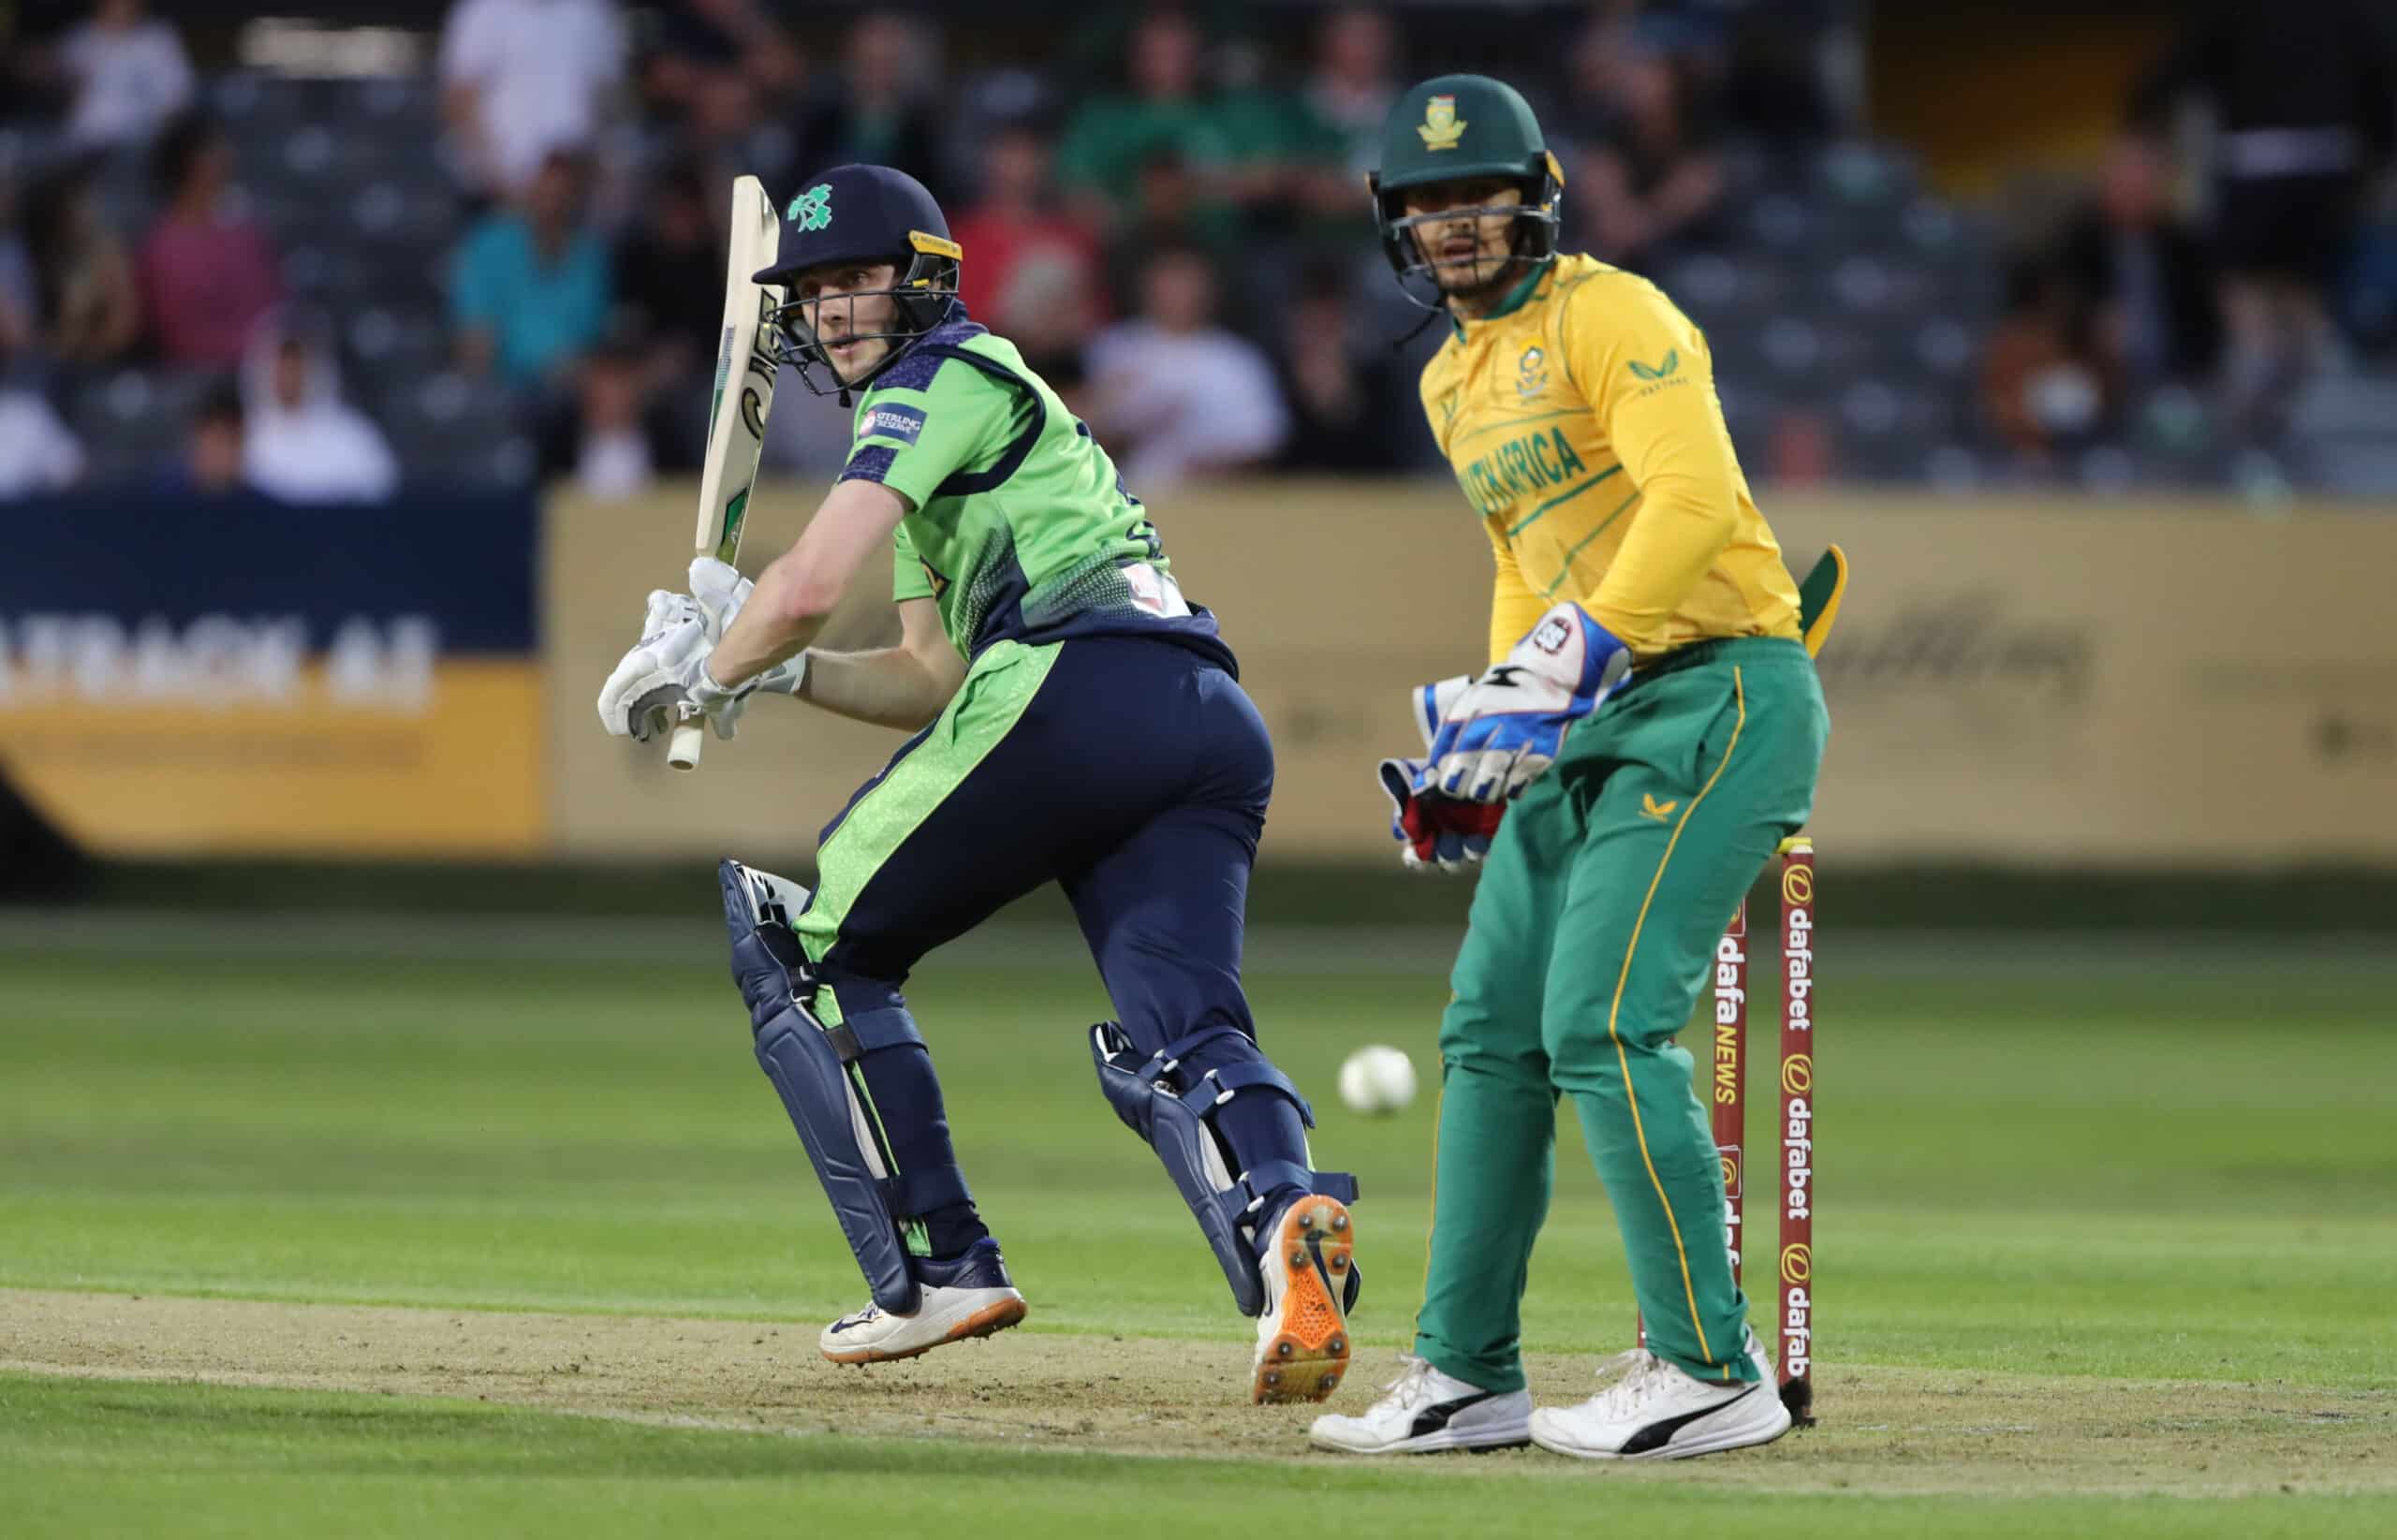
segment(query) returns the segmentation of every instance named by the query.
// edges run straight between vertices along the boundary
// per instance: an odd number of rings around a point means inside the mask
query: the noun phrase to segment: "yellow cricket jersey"
[[[1434,435],[1489,532],[1497,561],[1491,638],[1492,661],[1502,658],[1556,600],[1574,599],[1643,658],[1703,639],[1745,636],[1799,637],[1797,590],[1739,466],[1724,421],[1704,335],[1648,280],[1581,255],[1560,256],[1490,317],[1453,323],[1451,338],[1424,368],[1420,390]]]

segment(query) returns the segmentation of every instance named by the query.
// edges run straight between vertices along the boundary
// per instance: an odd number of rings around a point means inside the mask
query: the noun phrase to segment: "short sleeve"
[[[1011,391],[967,364],[939,368],[921,388],[891,387],[874,390],[860,402],[850,455],[839,479],[873,479],[901,495],[913,510],[921,508],[953,473],[993,458],[1006,442],[1012,415]]]
[[[892,594],[894,603],[934,597],[934,588],[915,548],[911,535],[904,521],[895,529],[893,535],[893,552],[894,558]]]

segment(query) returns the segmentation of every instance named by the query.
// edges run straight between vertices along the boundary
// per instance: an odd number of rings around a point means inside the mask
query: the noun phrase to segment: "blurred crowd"
[[[2273,5],[2210,8],[2135,88],[2092,185],[2055,211],[2008,263],[2009,304],[1983,356],[1985,415],[2025,468],[2054,471],[2119,444],[2170,446],[2201,437],[2257,450],[2336,448],[2322,418],[2366,416],[2382,440],[2397,418],[2397,392],[2361,368],[2397,350],[2397,199],[2388,176],[2397,146],[2397,37],[2387,9],[2347,0],[2283,0]]]
[[[1410,40],[1410,13],[1372,4],[1309,9],[1300,30],[1242,28],[1233,6],[1101,7],[1051,68],[950,67],[940,10],[850,9],[800,30],[764,0],[456,0],[425,52],[425,142],[377,147],[435,190],[421,211],[405,178],[355,199],[360,262],[394,252],[393,219],[442,222],[424,309],[365,316],[316,281],[331,261],[309,220],[264,221],[276,181],[310,158],[342,175],[341,152],[299,135],[260,154],[227,133],[221,101],[241,82],[195,71],[176,25],[136,0],[100,0],[46,31],[23,29],[6,56],[6,124],[37,129],[44,154],[0,161],[0,497],[127,478],[305,501],[379,499],[432,463],[390,434],[431,413],[455,439],[504,425],[508,455],[474,466],[621,497],[695,465],[701,453],[730,178],[754,171],[779,196],[810,169],[854,159],[902,165],[934,188],[965,252],[963,298],[972,315],[1009,337],[1111,447],[1136,488],[1246,468],[1358,473],[1436,466],[1413,390],[1417,365],[1440,340],[1382,267],[1361,184],[1386,110],[1405,81],[1455,62]],[[2366,217],[2392,124],[2386,56],[2341,33],[2346,0],[2284,0],[2257,26],[2197,32],[2143,88],[2086,199],[2010,265],[2009,300],[1960,345],[1934,286],[1925,303],[1905,369],[1951,369],[1955,412],[1917,422],[1911,376],[1841,379],[1835,390],[1858,442],[1949,435],[1987,455],[1997,474],[2038,477],[2142,434],[2226,433],[2269,447],[2315,381],[2392,341],[2391,223]],[[1746,250],[1788,225],[1756,176],[1850,140],[1853,125],[1816,46],[1824,5],[1609,0],[1510,51],[1568,169],[1566,244],[1659,276],[1724,344],[1708,295],[1738,291]],[[1761,476],[1916,474],[1920,446],[1846,462],[1806,411],[1769,415],[1755,397],[1733,410],[1743,450]],[[769,424],[777,465],[807,473],[837,465],[848,437],[845,414],[791,390]],[[181,415],[146,463],[95,437],[162,399]],[[2191,165],[2171,127],[2192,98],[2215,109],[2214,165]],[[2273,60],[2323,48],[2331,87],[2273,95]],[[1945,242],[1954,223],[1909,194],[1904,239]],[[2219,194],[2212,234],[2188,224],[2182,195],[2195,185]],[[1996,269],[1995,242],[1940,259]]]

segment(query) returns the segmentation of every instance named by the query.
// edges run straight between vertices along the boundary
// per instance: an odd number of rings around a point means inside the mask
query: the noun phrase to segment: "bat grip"
[[[678,770],[694,770],[700,762],[704,741],[704,732],[701,720],[696,719],[676,725],[671,733],[668,759],[669,766]]]

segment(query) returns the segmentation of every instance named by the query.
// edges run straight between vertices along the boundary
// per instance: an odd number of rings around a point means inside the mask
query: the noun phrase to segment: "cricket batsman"
[[[1677,1045],[1727,920],[1770,855],[1808,818],[1829,724],[1816,671],[1801,635],[1798,592],[1733,455],[1702,334],[1652,282],[1557,246],[1562,174],[1524,98],[1495,79],[1450,74],[1416,85],[1392,109],[1371,185],[1381,240],[1402,283],[1445,310],[1449,336],[1420,379],[1429,423],[1490,536],[1496,568],[1487,670],[1417,692],[1427,755],[1384,766],[1408,863],[1482,867],[1440,1033],[1443,1073],[1430,1262],[1413,1355],[1400,1379],[1362,1415],[1319,1416],[1312,1441],[1328,1448],[1374,1455],[1523,1443],[1593,1459],[1678,1458],[1770,1442],[1789,1427],[1732,1271],[1718,1158],[1686,1051]],[[1647,1339],[1609,1387],[1582,1404],[1533,1410],[1521,1361],[1519,1304],[1551,1192],[1555,1106],[1568,1095],[1621,1226]]]
[[[642,638],[605,683],[598,709],[610,733],[644,740],[696,712],[726,738],[752,697],[772,693],[914,734],[821,834],[816,890],[728,860],[720,869],[736,978],[751,1014],[757,1057],[793,1122],[871,1288],[872,1303],[823,1329],[820,1352],[843,1364],[897,1359],[1018,1324],[1027,1310],[960,1168],[929,1049],[902,991],[919,960],[1039,885],[1058,882],[1072,903],[1120,1020],[1091,1029],[1100,1091],[1118,1116],[1154,1148],[1213,1251],[1240,1310],[1257,1320],[1255,1401],[1319,1401],[1336,1386],[1349,1353],[1345,1315],[1356,1299],[1350,1176],[1313,1169],[1307,1101],[1261,1049],[1239,974],[1246,887],[1274,775],[1271,741],[1209,610],[1185,602],[1154,527],[1103,448],[1009,344],[969,320],[955,296],[963,254],[930,193],[889,167],[851,164],[816,176],[784,212],[776,260],[755,278],[786,287],[771,343],[813,391],[855,401],[854,444],[844,469],[795,545],[751,583],[708,557],[692,565],[692,594],[653,594]],[[880,651],[843,653],[811,647],[853,575],[871,560],[890,560],[903,640]]]

